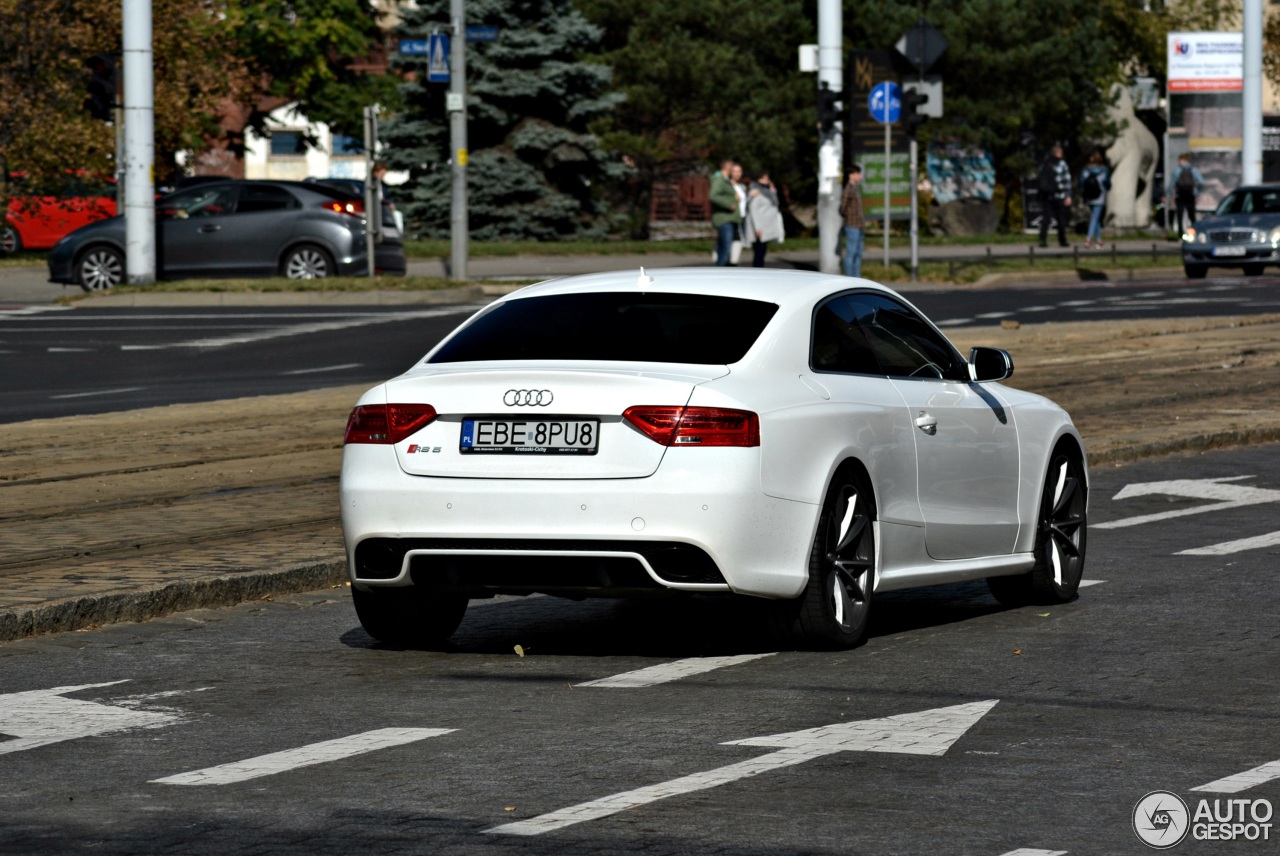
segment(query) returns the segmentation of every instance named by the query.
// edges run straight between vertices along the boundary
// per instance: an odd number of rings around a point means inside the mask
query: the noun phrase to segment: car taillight
[[[348,200],[346,201],[330,201],[322,203],[321,206],[336,213],[353,216],[362,217],[364,213],[364,207],[362,202],[354,200]]]
[[[648,437],[661,445],[670,446],[726,446],[751,447],[760,445],[759,420],[757,414],[748,411],[707,407],[651,406],[633,406],[624,411],[623,417]]]
[[[389,404],[385,405],[364,405],[355,407],[349,417],[344,438],[344,444],[393,444],[405,439],[423,428],[436,418],[438,412],[431,405],[419,404]]]

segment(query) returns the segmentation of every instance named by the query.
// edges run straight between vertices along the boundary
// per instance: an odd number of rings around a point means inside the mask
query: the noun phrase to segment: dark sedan
[[[1280,185],[1242,187],[1230,193],[1211,216],[1202,219],[1184,232],[1182,246],[1184,269],[1188,278],[1203,279],[1210,267],[1241,268],[1246,276],[1261,275],[1267,265],[1280,265]]]
[[[341,190],[321,185],[285,181],[231,180],[200,184],[162,197],[156,201],[157,275],[162,278],[284,276],[293,279],[368,274],[363,201]],[[124,217],[96,222],[70,233],[54,246],[49,257],[50,281],[77,284],[88,291],[112,288],[125,280],[126,234]],[[383,242],[376,247],[375,272],[404,275],[406,263],[399,231],[383,229]]]

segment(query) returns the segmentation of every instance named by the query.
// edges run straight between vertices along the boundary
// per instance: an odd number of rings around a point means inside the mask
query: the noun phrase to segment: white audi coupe
[[[1067,412],[1040,396],[1001,385],[1014,371],[1008,352],[974,347],[966,360],[902,295],[867,280],[773,269],[664,269],[561,278],[517,291],[479,310],[406,372],[360,397],[346,428],[339,494],[355,611],[369,635],[396,645],[439,645],[455,632],[471,599],[503,594],[619,597],[687,592],[729,592],[772,600],[775,623],[798,645],[851,648],[864,638],[877,592],[981,578],[1004,604],[1059,603],[1075,597],[1084,565],[1088,482],[1085,447]]]

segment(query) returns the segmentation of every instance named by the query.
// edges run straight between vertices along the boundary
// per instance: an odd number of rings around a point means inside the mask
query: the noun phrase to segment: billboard
[[[1238,32],[1180,32],[1167,34],[1168,69],[1167,84],[1168,93],[1217,93],[1242,91],[1243,75],[1243,34]]]

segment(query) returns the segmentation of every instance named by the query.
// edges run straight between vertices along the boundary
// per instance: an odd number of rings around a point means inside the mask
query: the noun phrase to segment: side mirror
[[[975,347],[970,350],[969,357],[970,376],[974,382],[988,382],[1001,381],[1011,376],[1014,371],[1014,365],[1010,354],[1005,350],[987,347]]]

